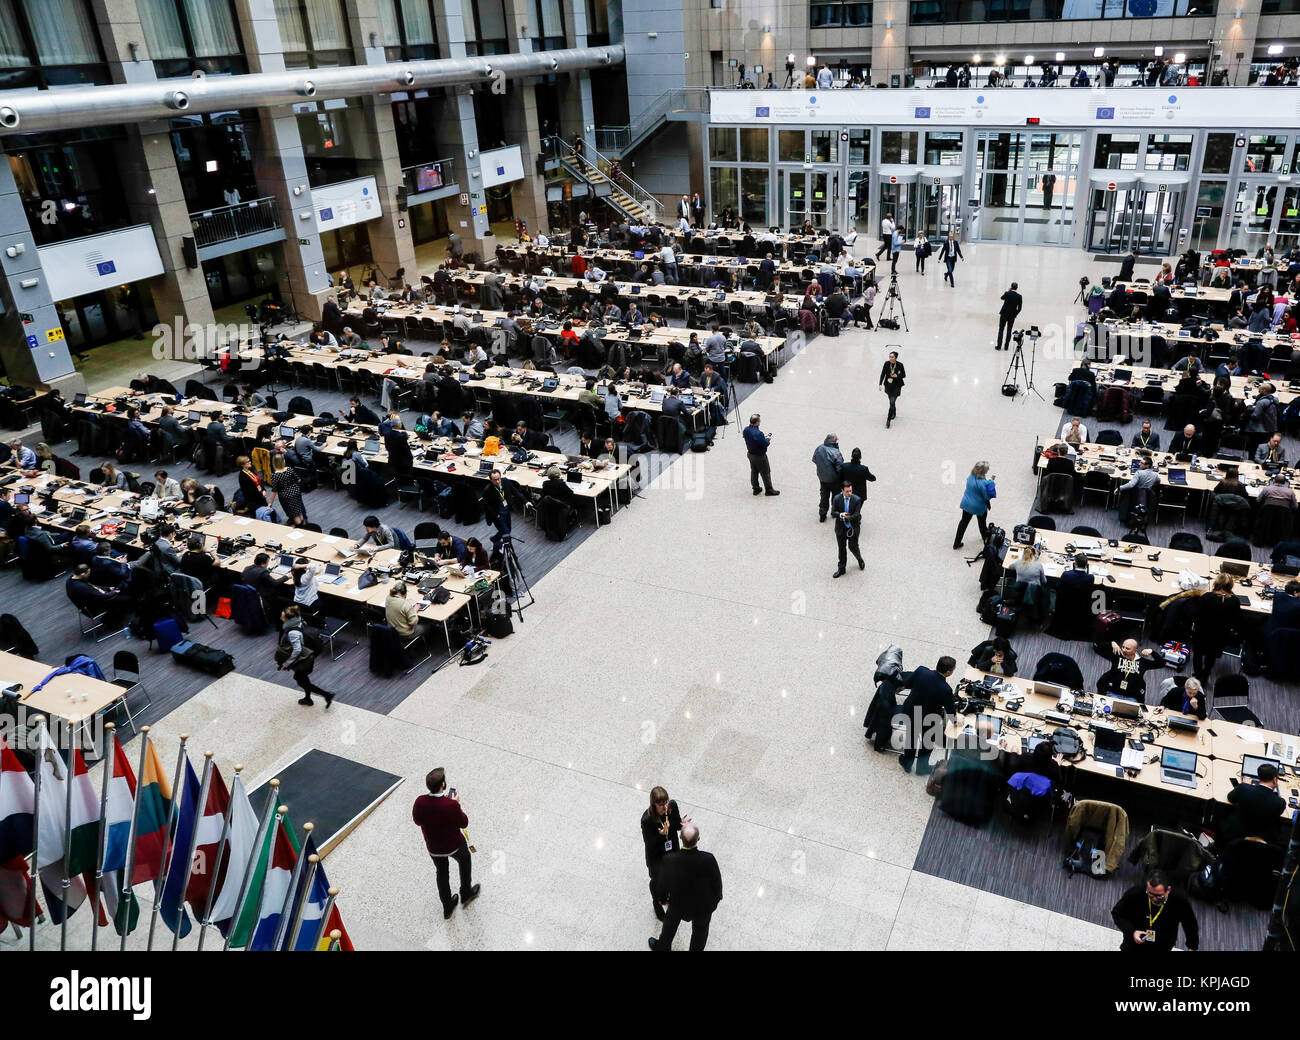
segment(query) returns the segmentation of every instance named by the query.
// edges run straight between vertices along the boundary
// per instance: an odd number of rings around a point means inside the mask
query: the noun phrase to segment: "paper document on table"
[[[1144,753],[1131,748],[1127,747],[1123,751],[1121,757],[1121,767],[1127,769],[1141,769],[1144,763]]]
[[[253,518],[241,517],[232,519],[232,522],[236,525],[244,526],[253,523]]]
[[[1263,744],[1267,742],[1267,738],[1261,735],[1258,730],[1247,728],[1240,728],[1236,730],[1236,736],[1240,739],[1249,743],[1256,744]]]

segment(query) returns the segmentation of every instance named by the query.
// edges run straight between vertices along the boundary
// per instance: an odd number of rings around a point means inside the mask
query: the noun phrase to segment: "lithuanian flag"
[[[136,849],[131,881],[132,886],[160,878],[163,871],[163,855],[172,797],[170,783],[152,740],[146,735],[147,746],[144,765],[137,787],[137,828]]]

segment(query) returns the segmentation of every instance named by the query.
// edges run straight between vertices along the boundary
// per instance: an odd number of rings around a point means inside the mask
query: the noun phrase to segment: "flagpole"
[[[185,895],[193,868],[193,861],[199,835],[199,826],[204,813],[214,767],[212,760],[214,752],[209,751],[204,753],[205,760],[198,802],[195,811],[195,818],[189,843],[184,873],[178,899],[179,914],[184,914]],[[177,951],[180,935],[179,925],[173,932],[172,952]]]
[[[129,901],[133,898],[133,889],[132,876],[135,863],[135,848],[138,826],[138,817],[141,801],[139,788],[145,769],[147,752],[151,741],[150,734],[151,726],[145,725],[139,731],[142,739],[139,764],[136,774],[136,788],[127,845],[125,868],[123,873],[119,907],[128,903],[126,923],[130,921]],[[120,943],[120,952],[125,952],[129,929],[124,927],[121,932]]]
[[[67,924],[69,915],[68,903],[71,881],[69,874],[69,863],[71,852],[72,818],[72,789],[75,778],[75,757],[72,737],[73,727],[80,717],[69,717],[67,731],[69,735],[65,782],[65,829],[63,845],[63,876],[61,880],[62,920],[60,927],[60,953],[66,950]]]
[[[183,770],[186,760],[186,745],[189,735],[183,732],[180,736],[180,743],[174,780],[172,786],[172,796],[168,814],[168,820],[164,835],[164,844],[162,852],[162,871],[161,880],[155,879],[155,898],[151,916],[147,945],[147,950],[151,951],[155,933],[157,919],[160,911],[165,889],[166,879],[174,851],[173,830],[179,815],[179,801],[182,795]]]
[[[212,882],[209,886],[208,896],[202,917],[197,949],[202,952],[207,928],[209,927],[212,910],[217,892],[217,884],[227,847],[234,801],[235,784],[239,782],[243,764],[237,764],[234,768],[234,778],[228,793],[228,804],[224,814],[222,834],[218,847],[215,865],[212,872]]]
[[[106,848],[107,829],[104,825],[109,785],[115,759],[110,759],[106,753],[100,760],[105,767],[101,787],[101,795],[99,812],[100,828],[94,885],[92,895],[92,905],[94,910],[92,917],[91,952],[97,952],[98,915],[101,885],[104,872],[103,867]],[[109,722],[104,725],[107,732],[104,750],[108,750],[108,738],[115,738],[116,723]]]
[[[33,816],[33,844],[31,882],[29,901],[29,951],[35,951],[35,934],[37,903],[37,887],[39,883],[39,836],[41,780],[41,760],[44,744],[41,734],[46,724],[46,717],[37,715],[32,721],[32,725],[37,731],[37,753],[35,762]]]
[[[276,809],[278,790],[281,780],[273,778],[268,783],[269,790],[265,809],[253,844],[242,880],[232,921],[232,925],[224,938],[223,952],[229,949],[230,938],[241,918],[251,885],[252,874]]]
[[[298,883],[301,878],[304,864],[306,858],[304,854],[308,840],[314,827],[314,823],[308,822],[303,824],[305,834],[302,846],[296,858],[294,867],[281,909],[280,915],[272,947],[273,951],[280,951],[286,936],[288,932],[290,905],[293,900]]]
[[[303,883],[303,892],[295,907],[293,923],[287,947],[290,952],[294,952],[302,925],[302,914],[307,900],[310,896],[312,884],[319,865],[319,855],[314,853],[308,857],[308,867],[306,877]]]
[[[318,949],[330,916],[336,902],[338,891],[338,887],[329,887],[328,892],[328,897],[320,923],[312,945],[313,953]]]

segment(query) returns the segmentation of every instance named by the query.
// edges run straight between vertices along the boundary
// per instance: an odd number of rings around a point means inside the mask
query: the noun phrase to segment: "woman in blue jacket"
[[[986,517],[991,504],[993,483],[988,478],[989,465],[985,460],[976,463],[967,479],[964,493],[960,503],[962,514],[957,529],[953,549],[962,549],[962,540],[972,517],[977,518],[982,542],[987,539],[987,526]]]

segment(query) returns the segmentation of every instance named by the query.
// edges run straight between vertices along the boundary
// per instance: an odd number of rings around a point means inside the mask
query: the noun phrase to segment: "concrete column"
[[[87,388],[81,375],[75,371],[52,296],[47,285],[34,238],[7,157],[0,153],[0,273],[0,303],[4,306],[0,319],[0,358],[11,381],[17,384],[44,384],[64,390],[65,396]]]
[[[153,120],[128,127],[126,139],[116,148],[128,207],[135,221],[152,225],[164,270],[162,274],[143,283],[151,295],[161,324],[169,326],[176,316],[183,315],[186,323],[207,326],[215,322],[202,267],[188,268],[182,254],[181,239],[193,233],[165,120]],[[156,78],[136,7],[127,0],[95,0],[96,17],[115,82],[146,83]]]
[[[872,9],[872,37],[871,76],[873,84],[892,83],[892,76],[898,75],[900,87],[906,82],[905,77],[910,70],[910,65],[907,45],[909,6],[908,0],[877,0]]]
[[[286,238],[282,245],[283,292],[304,319],[318,320],[324,300],[330,293],[329,273],[326,269],[301,139],[292,105],[259,109],[259,140],[254,141],[254,170],[261,191],[276,198]],[[251,72],[285,72],[282,43],[272,0],[235,0],[235,9]]]
[[[365,113],[366,137],[364,154],[375,177],[383,215],[366,223],[374,264],[385,274],[394,277],[398,269],[404,269],[406,281],[415,277],[415,251],[406,213],[399,211],[397,203],[398,189],[403,186],[401,157],[394,128],[391,95],[386,93],[362,99]],[[349,7],[352,36],[358,60],[371,65],[387,64],[382,45],[370,46],[372,34],[377,44],[382,38],[377,4],[372,0],[358,0]]]
[[[485,212],[479,213],[479,206],[486,206],[480,178],[473,176],[479,169],[477,126],[471,89],[468,85],[448,90],[440,134],[457,160],[459,181],[471,201],[468,207],[460,205],[455,197],[435,204],[443,205],[448,228],[459,235],[466,251],[476,251],[485,258],[493,256],[497,244]],[[452,58],[466,56],[466,34],[460,0],[438,0],[435,9],[442,54]]]
[[[1234,86],[1248,85],[1250,66],[1255,49],[1262,4],[1262,0],[1220,0],[1216,7],[1213,39],[1220,42],[1215,52],[1222,54],[1222,58],[1215,63],[1215,70],[1226,69],[1228,73],[1228,84]],[[1241,18],[1236,17],[1237,10],[1241,10]]]

